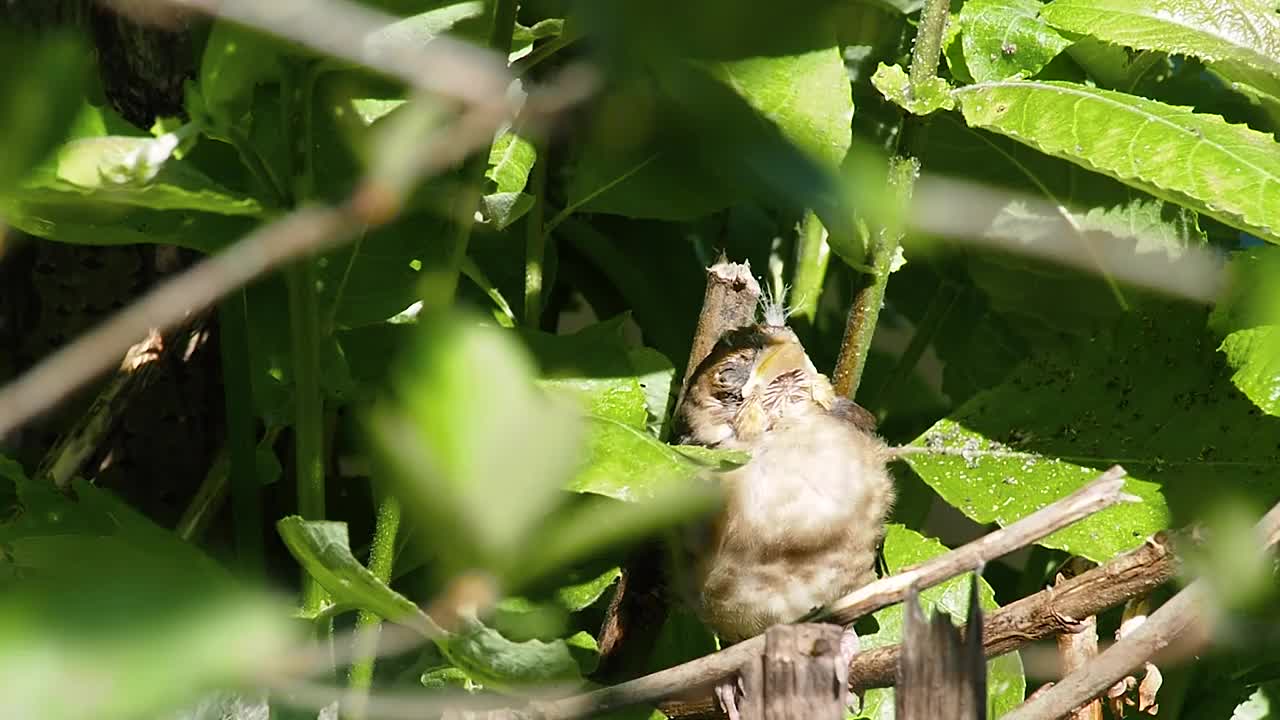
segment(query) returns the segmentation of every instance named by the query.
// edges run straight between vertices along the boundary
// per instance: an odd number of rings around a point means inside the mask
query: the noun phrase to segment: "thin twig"
[[[1105,651],[1086,667],[1069,675],[1061,681],[1005,716],[1006,720],[1053,720],[1067,716],[1074,709],[1105,692],[1108,688],[1140,667],[1157,653],[1179,640],[1181,653],[1194,653],[1210,641],[1209,633],[1199,632],[1183,637],[1192,628],[1203,629],[1209,589],[1206,579],[1199,579],[1182,589],[1128,635]],[[1278,504],[1255,526],[1265,548],[1270,549],[1280,537],[1280,504]]]
[[[1097,615],[1090,615],[1080,621],[1078,629],[1057,635],[1056,642],[1061,662],[1061,675],[1065,676],[1085,666],[1094,660],[1098,654]],[[1069,720],[1102,720],[1102,703],[1096,699],[1072,712]],[[1056,584],[1061,585],[1066,579],[1059,573]]]
[[[909,569],[861,588],[830,604],[825,615],[827,619],[847,625],[876,610],[901,601],[913,588],[919,590],[981,566],[999,557],[1031,544],[1055,532],[1118,502],[1138,500],[1123,492],[1125,472],[1120,466],[1113,466],[1080,490],[1009,525],[952,551]]]

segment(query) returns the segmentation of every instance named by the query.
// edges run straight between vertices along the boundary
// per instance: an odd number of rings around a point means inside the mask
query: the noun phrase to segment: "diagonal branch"
[[[1208,644],[1208,633],[1188,631],[1203,627],[1209,587],[1205,579],[1199,579],[1184,588],[1152,614],[1129,635],[1110,647],[1086,667],[1076,671],[1005,716],[1006,720],[1055,720],[1069,714],[1075,708],[1098,696],[1159,652],[1179,640],[1182,653],[1193,653]],[[1280,504],[1277,504],[1256,526],[1264,547],[1270,549],[1280,538]]]

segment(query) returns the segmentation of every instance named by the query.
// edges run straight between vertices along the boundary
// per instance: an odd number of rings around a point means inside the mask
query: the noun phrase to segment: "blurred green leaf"
[[[81,105],[88,63],[86,49],[74,35],[57,33],[47,36],[19,38],[12,32],[4,32],[0,37],[0,63],[11,70],[0,81],[0,96],[4,110],[0,115],[0,137],[4,138],[5,148],[0,157],[0,192],[6,192],[31,169],[44,160],[68,132]]]
[[[279,40],[225,20],[219,20],[213,25],[206,43],[198,74],[198,89],[205,110],[213,119],[216,125],[227,127],[239,124],[253,105],[254,91],[258,85],[279,83],[283,73],[287,46]]]
[[[835,229],[848,223],[834,217],[843,200],[833,173],[848,149],[853,108],[849,84],[838,50],[829,45],[800,54],[713,62],[663,61],[646,70],[644,83],[634,84],[605,97],[598,127],[579,154],[568,183],[568,208],[669,220],[690,220],[727,206],[743,193],[801,207],[813,205]]]
[[[1280,194],[1261,191],[1280,181],[1280,147],[1271,136],[1225,122],[1221,117],[1200,114],[1144,98],[1062,82],[1000,82],[967,86],[953,92],[969,125],[1004,134],[1049,154],[1064,158],[1165,199],[1183,205],[1266,239],[1277,240],[1271,225],[1280,214]],[[1197,162],[1189,166],[1184,159],[1194,156]]]
[[[417,6],[425,5],[430,8],[387,26],[364,39],[365,51],[375,55],[396,52],[398,48],[420,46],[441,34],[450,33],[480,43],[484,41],[491,22],[490,13],[486,13],[486,3],[481,0],[430,0]]]
[[[522,217],[534,206],[535,199],[532,195],[521,192],[500,192],[483,195],[480,204],[480,211],[482,222],[489,223],[497,230],[503,230]]]
[[[441,632],[432,620],[414,603],[382,582],[351,554],[346,523],[329,521],[308,521],[296,516],[289,516],[277,521],[277,529],[286,546],[300,565],[328,591],[336,603],[347,604],[371,611],[383,618],[415,629],[429,637],[438,636]]]
[[[1232,79],[1254,84],[1271,93],[1280,92],[1280,20],[1274,3],[1267,0],[1220,0],[1210,3],[1187,0],[1057,0],[1043,7],[1041,14],[1045,21],[1066,31],[1092,36],[1110,43],[1143,50],[1157,50],[1173,54],[1194,56],[1210,61],[1215,69]]]
[[[1031,78],[1071,43],[1048,26],[1039,16],[1043,4],[1038,0],[973,0],[962,5],[959,18],[962,29],[962,42],[965,65],[974,80],[981,82],[1004,80],[1015,77]]]
[[[492,145],[489,158],[489,166],[485,176],[493,181],[499,193],[515,193],[523,191],[528,181],[529,174],[537,158],[535,147],[529,140],[509,130],[499,136]]]
[[[425,528],[424,541],[445,537],[459,551],[446,557],[447,570],[507,567],[518,559],[532,532],[563,499],[558,489],[573,470],[582,427],[570,408],[539,391],[533,383],[533,362],[513,336],[499,329],[477,325],[455,318],[421,318],[414,338],[394,375],[395,400],[377,405],[370,416],[371,439],[388,477],[401,489],[409,512],[417,512]]]
[[[1023,702],[1026,686],[1020,654],[1013,652],[988,661],[987,683],[988,689],[988,716],[994,718],[1006,713]],[[885,561],[891,574],[944,553],[949,549],[940,543],[899,525],[889,525],[884,545]],[[954,623],[961,624],[967,620],[970,592],[970,576],[963,575],[923,591],[919,596],[919,605],[927,618],[936,612],[949,614]],[[902,638],[903,612],[900,604],[874,613],[880,629],[873,634],[860,637],[862,651],[900,643]],[[894,692],[892,688],[868,690],[864,705],[857,717],[872,720],[894,720]],[[979,600],[984,611],[998,609],[991,586],[984,580],[979,580]]]
[[[579,647],[584,647],[583,638],[576,636],[567,640],[513,642],[473,618],[464,620],[463,628],[450,636],[441,648],[446,657],[472,680],[497,690],[517,690],[523,687],[554,684],[572,687],[582,682],[582,672],[571,648],[571,643]]]
[[[1110,508],[1046,538],[1041,544],[1102,562],[1138,544],[1173,521],[1185,522],[1216,492],[1202,483],[1204,467],[1213,467],[1219,482],[1252,499],[1269,503],[1279,490],[1268,467],[1279,458],[1280,421],[1258,417],[1248,400],[1233,389],[1213,342],[1207,342],[1203,314],[1192,307],[1170,306],[1165,313],[1127,316],[1092,337],[1079,338],[1056,349],[1039,349],[1000,385],[977,395],[912,443],[938,452],[908,455],[910,466],[948,502],[977,522],[1005,525],[1079,488],[1113,463],[1121,463],[1129,473],[1125,489],[1143,500]]]
[[[77,480],[74,499],[53,489],[50,484],[27,479],[16,463],[0,456],[0,475],[16,484],[19,496],[20,514],[0,526],[0,566],[19,569],[20,582],[6,583],[0,597],[0,672],[5,679],[0,701],[0,716],[49,720],[81,718],[88,706],[96,718],[125,720],[169,711],[215,687],[252,683],[284,655],[288,634],[286,607],[233,585],[230,576],[205,555],[154,524],[106,491]],[[84,692],[67,693],[68,686]]]

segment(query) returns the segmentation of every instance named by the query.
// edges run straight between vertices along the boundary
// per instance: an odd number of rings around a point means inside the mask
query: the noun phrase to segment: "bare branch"
[[[1205,620],[1205,601],[1208,596],[1208,584],[1203,578],[1187,586],[1152,614],[1130,634],[1110,647],[1087,666],[1071,674],[1046,691],[1005,716],[1006,720],[1055,720],[1066,716],[1077,707],[1100,695],[1115,683],[1139,668],[1157,653],[1178,640],[1182,653],[1192,653],[1209,643],[1209,633],[1197,632],[1184,636],[1192,628],[1204,629]],[[1278,504],[1255,526],[1265,547],[1269,549],[1280,539],[1280,504]]]
[[[1122,491],[1125,473],[1121,466],[1113,466],[1092,482],[1071,495],[1007,526],[952,551],[909,569],[856,590],[831,604],[825,614],[828,619],[847,625],[874,611],[903,600],[913,588],[918,590],[931,586],[967,571],[977,569],[986,563],[1020,548],[1025,547],[1054,532],[1121,501],[1136,500]]]
[[[707,281],[704,298],[683,379],[679,399],[682,401],[691,377],[725,332],[752,324],[761,294],[759,283],[752,274],[750,264],[730,262],[722,256],[716,263],[707,269]]]

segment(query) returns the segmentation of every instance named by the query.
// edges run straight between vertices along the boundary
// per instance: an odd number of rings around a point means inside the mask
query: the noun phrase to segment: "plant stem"
[[[878,228],[872,237],[869,261],[870,273],[861,289],[857,293],[849,314],[844,338],[833,376],[835,390],[844,397],[854,398],[859,387],[886,290],[892,261],[902,240],[901,224]],[[895,211],[905,210],[909,202],[919,164],[915,159],[897,156],[891,160],[888,173]]]
[[[532,169],[531,188],[534,199],[533,207],[529,211],[526,221],[526,250],[524,316],[525,325],[533,329],[539,328],[542,311],[544,264],[547,236],[543,225],[546,172],[545,145],[540,145],[537,149],[537,159]]]
[[[825,230],[815,213],[811,210],[805,213],[796,251],[796,265],[793,277],[791,316],[811,326],[815,320],[830,256],[830,250],[825,238]]]
[[[242,570],[252,577],[260,577],[264,574],[263,557],[263,509],[261,499],[261,484],[256,472],[256,455],[249,346],[247,297],[243,289],[228,296],[219,306],[220,343],[224,397],[226,411],[227,443],[236,554]]]
[[[294,366],[295,406],[295,460],[298,514],[308,520],[324,520],[325,512],[324,412],[320,384],[319,350],[320,338],[314,267],[311,259],[305,259],[286,269]],[[319,612],[326,600],[326,593],[316,580],[304,573],[303,590],[303,609],[307,612]]]
[[[379,616],[367,610],[361,610],[358,615],[355,628],[355,644],[354,660],[348,676],[348,685],[361,704],[343,713],[344,720],[358,720],[366,716],[362,702],[372,685],[373,674],[381,621]],[[377,580],[385,584],[390,584],[396,548],[396,542],[401,516],[401,506],[398,498],[388,493],[379,503],[368,567]]]
[[[325,421],[320,379],[319,347],[322,342],[314,260],[308,255],[286,269],[294,372],[295,408],[295,470],[298,514],[308,520],[323,520],[325,516]],[[314,189],[311,99],[315,78],[310,68],[300,70],[301,81],[286,82],[282,91],[287,111],[285,115],[286,130],[296,143],[290,150],[293,203],[298,206],[311,200]],[[317,613],[327,601],[327,593],[315,579],[304,571],[302,595],[303,611]]]
[[[926,0],[922,11],[912,55],[909,73],[910,83],[913,89],[936,76],[951,5],[949,0]]]

